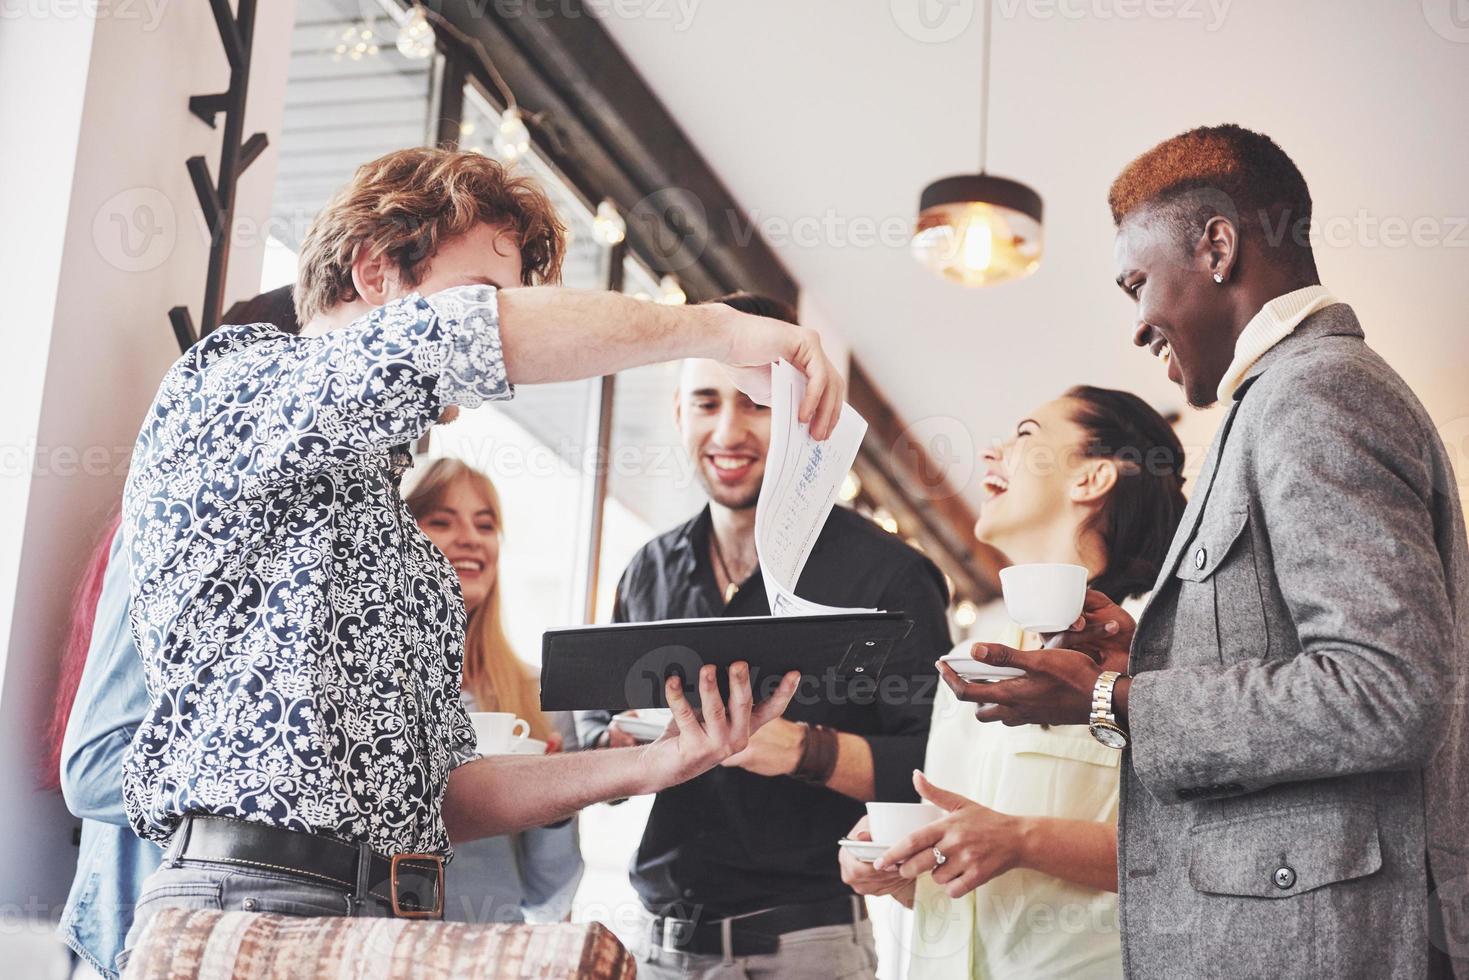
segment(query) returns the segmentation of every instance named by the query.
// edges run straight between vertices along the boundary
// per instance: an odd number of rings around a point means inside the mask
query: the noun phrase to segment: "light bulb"
[[[892,513],[885,508],[880,507],[872,515],[874,521],[887,532],[892,534],[896,534],[900,528],[897,520]]]
[[[414,5],[408,12],[399,29],[396,40],[397,50],[406,58],[417,60],[426,59],[433,54],[435,46],[435,37],[433,29],[422,6]]]
[[[609,200],[603,200],[597,206],[593,223],[594,230],[599,240],[609,246],[615,246],[626,239],[626,223],[614,204]]]
[[[861,480],[854,471],[849,471],[844,479],[839,492],[840,499],[844,502],[849,503],[853,501],[860,495],[862,487]]]
[[[510,107],[501,117],[495,141],[497,150],[503,159],[510,162],[516,161],[528,153],[530,146],[530,134],[517,107]]]
[[[981,218],[971,218],[961,231],[962,241],[963,263],[967,269],[987,272],[992,262],[994,233],[988,221]]]
[[[921,264],[945,278],[969,286],[982,286],[1026,276],[1038,269],[1042,253],[1041,200],[1030,188],[1011,180],[982,174],[949,178],[936,182],[925,189],[912,245],[913,254]]]
[[[974,603],[964,599],[955,606],[953,616],[955,624],[966,629],[974,625],[977,620],[978,611]]]
[[[687,301],[686,294],[679,284],[676,278],[670,275],[664,275],[659,283],[659,290],[658,303],[665,305],[684,305]]]

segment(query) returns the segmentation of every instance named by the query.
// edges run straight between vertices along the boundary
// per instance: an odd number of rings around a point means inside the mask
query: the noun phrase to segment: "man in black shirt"
[[[832,671],[817,689],[802,688],[784,715],[753,736],[748,749],[695,780],[658,793],[632,870],[632,881],[651,917],[638,950],[641,977],[690,979],[739,960],[746,976],[789,978],[873,975],[876,959],[865,908],[840,879],[837,842],[864,813],[864,800],[916,801],[910,774],[922,765],[936,680],[933,662],[949,649],[944,577],[927,558],[851,510],[835,507],[817,540],[796,589],[801,597],[821,604],[905,612],[915,623],[907,638],[893,649],[878,680],[841,681]],[[770,412],[739,392],[714,362],[686,361],[675,406],[677,425],[711,503],[691,521],[651,541],[633,558],[619,583],[614,618],[618,623],[696,617],[770,615],[755,546],[754,521],[770,434]],[[582,744],[621,746],[632,742],[602,711],[578,716]],[[737,294],[722,301],[738,309],[795,321],[792,310],[770,299]]]

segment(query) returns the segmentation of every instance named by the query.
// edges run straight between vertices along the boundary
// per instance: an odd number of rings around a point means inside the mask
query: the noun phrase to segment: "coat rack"
[[[201,319],[197,333],[187,306],[174,306],[167,314],[182,352],[217,327],[223,303],[238,178],[259,156],[269,143],[265,134],[257,132],[241,143],[257,0],[238,0],[238,15],[230,10],[229,0],[209,0],[220,38],[231,71],[226,92],[189,97],[189,111],[214,129],[220,114],[224,116],[223,137],[217,185],[211,178],[207,162],[201,154],[188,159],[186,165],[211,238],[206,284]]]

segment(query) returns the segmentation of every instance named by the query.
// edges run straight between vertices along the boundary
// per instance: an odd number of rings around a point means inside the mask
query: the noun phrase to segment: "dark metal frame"
[[[178,305],[167,313],[182,352],[217,327],[223,307],[238,179],[268,146],[268,137],[259,131],[241,143],[249,76],[257,0],[238,0],[238,15],[231,11],[228,0],[209,0],[230,70],[229,85],[225,92],[192,96],[188,103],[190,112],[214,129],[221,113],[224,121],[218,182],[212,181],[208,165],[202,154],[189,158],[186,164],[211,240],[205,291],[199,327],[197,333],[187,306]]]
[[[586,622],[594,622],[599,592],[601,550],[610,461],[616,377],[612,375],[596,378],[593,414],[588,420],[587,434],[596,441],[588,528],[583,559],[584,578],[578,587],[577,604]],[[480,65],[477,56],[440,32],[436,40],[442,60],[436,97],[437,117],[432,128],[439,144],[457,145],[463,120],[465,86],[475,81],[479,93],[499,111],[506,109],[495,82]],[[536,151],[581,198],[592,210],[601,198],[595,188],[575,179],[562,168],[566,160],[542,139],[536,142]],[[626,261],[629,254],[629,242],[625,240],[609,248],[605,290],[623,292]]]
[[[628,218],[627,249],[658,275],[674,274],[694,302],[742,289],[766,294],[795,304],[799,287],[770,247],[751,226],[748,216],[583,0],[562,0],[552,12],[547,5],[517,2],[474,4],[451,0],[427,0],[423,2],[482,45],[517,97],[538,150],[582,196],[593,203],[610,198]],[[438,46],[449,60],[459,60],[495,101],[499,91],[474,54],[441,31]],[[457,142],[457,130],[439,129]]]
[[[605,375],[597,380],[597,399],[594,419],[596,442],[595,466],[593,476],[591,520],[586,545],[586,577],[583,585],[582,612],[585,622],[595,622],[600,575],[600,561],[606,498],[608,494],[612,431],[616,384],[616,375]],[[623,242],[611,247],[607,284],[608,291],[623,292],[627,244]]]

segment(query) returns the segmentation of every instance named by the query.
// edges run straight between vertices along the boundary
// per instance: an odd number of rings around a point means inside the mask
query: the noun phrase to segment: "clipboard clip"
[[[892,638],[877,638],[875,639],[860,639],[852,642],[835,668],[837,676],[846,678],[859,677],[866,677],[877,680],[896,640]]]

